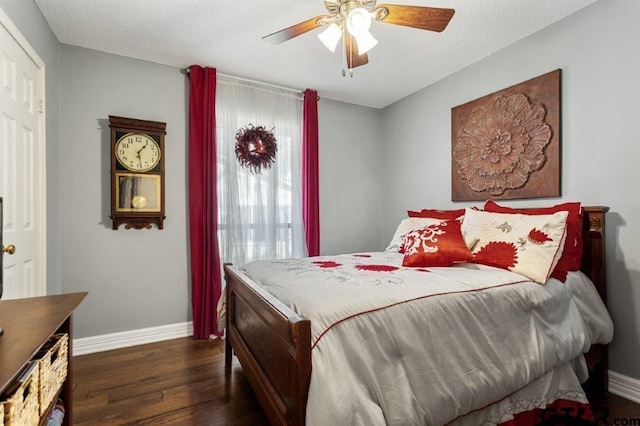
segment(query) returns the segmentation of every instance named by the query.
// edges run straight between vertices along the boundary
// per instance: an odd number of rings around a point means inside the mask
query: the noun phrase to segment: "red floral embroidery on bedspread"
[[[334,261],[314,261],[312,263],[317,265],[322,268],[332,268],[342,266],[342,264]]]
[[[367,271],[386,272],[390,272],[399,269],[398,267],[390,265],[370,264],[358,264],[360,265],[355,265],[355,269]]]
[[[354,257],[368,258],[373,257],[369,254],[353,254]]]

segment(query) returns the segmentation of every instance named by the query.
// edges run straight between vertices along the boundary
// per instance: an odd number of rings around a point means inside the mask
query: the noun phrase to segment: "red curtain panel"
[[[309,256],[319,256],[320,250],[319,194],[318,151],[318,102],[317,91],[309,89],[304,91],[303,122],[302,173],[303,184],[302,193],[303,204],[302,209],[304,226],[306,235],[306,240]]]
[[[223,335],[218,329],[216,306],[221,294],[221,274],[217,233],[216,148],[216,112],[215,108],[216,90],[216,69],[191,66],[189,70],[189,146],[188,154],[189,220],[193,326],[194,338],[206,339],[213,335]]]

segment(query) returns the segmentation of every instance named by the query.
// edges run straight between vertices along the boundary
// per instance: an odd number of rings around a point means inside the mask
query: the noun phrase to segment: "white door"
[[[44,141],[44,115],[42,111],[44,82],[44,64],[5,14],[0,8],[0,195],[3,199],[4,210],[3,241],[5,247],[15,246],[15,254],[3,253],[4,292],[2,298],[7,299],[44,295],[46,291],[45,270],[45,232]]]

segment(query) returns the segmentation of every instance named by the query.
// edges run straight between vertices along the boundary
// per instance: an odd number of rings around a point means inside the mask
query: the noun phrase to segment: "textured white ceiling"
[[[373,22],[371,32],[380,42],[369,54],[369,64],[355,69],[353,78],[342,77],[342,56],[338,49],[331,54],[315,36],[323,29],[317,29],[279,45],[273,45],[261,40],[262,36],[327,12],[321,0],[35,0],[59,42],[178,67],[186,67],[193,64],[216,67],[221,73],[298,89],[313,88],[323,97],[371,107],[382,108],[467,66],[518,40],[531,34],[597,0],[391,0],[388,3],[454,8],[456,12],[445,32],[438,33]]]

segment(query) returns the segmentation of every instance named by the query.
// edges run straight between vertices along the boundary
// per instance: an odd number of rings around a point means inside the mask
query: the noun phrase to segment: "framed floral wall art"
[[[490,199],[516,199],[560,196],[560,84],[561,70],[560,69],[452,108],[452,201],[474,201]]]

